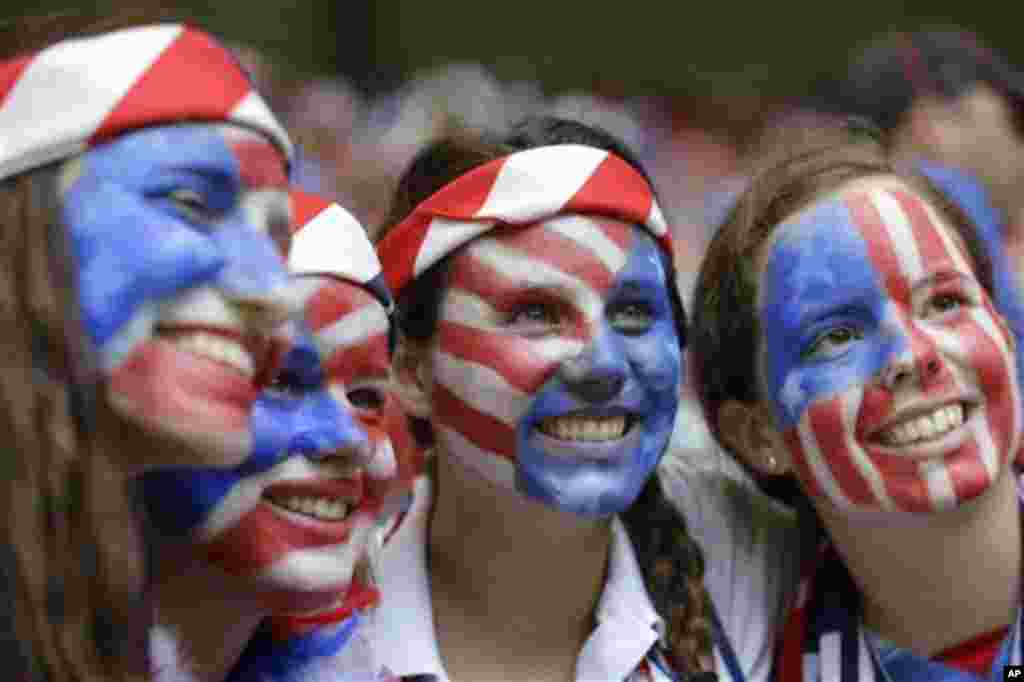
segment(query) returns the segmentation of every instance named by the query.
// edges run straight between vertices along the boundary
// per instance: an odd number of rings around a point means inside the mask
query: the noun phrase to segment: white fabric
[[[414,501],[404,521],[382,550],[373,570],[382,595],[381,604],[363,625],[343,654],[354,672],[371,660],[376,668],[383,666],[396,675],[434,674],[442,682],[450,682],[441,661],[434,627],[426,559],[427,524],[429,520],[431,485],[425,476],[416,482]],[[621,682],[631,675],[656,641],[662,624],[646,592],[633,550],[621,522],[615,520],[607,581],[596,612],[598,626],[585,643],[577,661],[577,682]],[[668,682],[669,678],[652,665],[652,681]]]
[[[739,468],[728,462],[728,456],[712,444],[701,454],[671,446],[660,466],[661,479],[667,496],[685,516],[690,533],[703,549],[705,561],[705,584],[748,682],[767,682],[770,678],[776,633],[780,631],[786,615],[786,608],[798,582],[799,538],[793,512],[762,494]],[[719,679],[724,682],[729,679],[720,652],[716,651],[716,663]]]
[[[352,214],[337,204],[332,203],[294,232],[289,252],[289,270],[296,275],[334,275],[356,282],[368,282],[382,273],[380,264],[361,224]]]

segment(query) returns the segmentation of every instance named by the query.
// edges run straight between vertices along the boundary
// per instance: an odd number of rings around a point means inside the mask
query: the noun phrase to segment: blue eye
[[[818,335],[804,353],[804,357],[813,358],[830,358],[841,354],[855,341],[863,338],[862,330],[849,326],[833,327]]]
[[[924,313],[924,317],[930,317],[953,312],[971,303],[967,296],[958,292],[946,292],[936,294],[929,299],[926,304]]]

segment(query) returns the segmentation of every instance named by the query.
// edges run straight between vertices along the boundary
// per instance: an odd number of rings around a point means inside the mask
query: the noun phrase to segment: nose
[[[302,298],[288,274],[284,257],[279,247],[268,234],[244,220],[234,224],[221,226],[212,235],[225,259],[225,265],[219,274],[218,285],[250,332],[265,333],[278,327],[286,320],[301,315]]]
[[[292,449],[303,452],[308,459],[315,461],[327,461],[333,459],[355,462],[361,466],[370,459],[372,452],[371,442],[365,431],[347,410],[339,410],[333,416],[328,427],[315,436],[311,431],[299,436],[300,442]]]
[[[902,351],[897,351],[882,373],[882,380],[885,386],[893,391],[908,387],[925,388],[937,377],[941,374],[942,364],[936,344],[921,331],[911,327],[904,339],[906,346]]]
[[[609,334],[602,334],[586,349],[579,355],[562,363],[559,369],[559,376],[564,381],[570,392],[588,403],[601,403],[610,401],[620,394],[626,382],[626,372],[625,363],[621,353]]]

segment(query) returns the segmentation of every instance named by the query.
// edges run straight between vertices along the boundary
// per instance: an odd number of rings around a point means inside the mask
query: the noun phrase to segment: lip
[[[902,422],[920,417],[941,408],[958,404],[964,404],[968,414],[973,416],[981,402],[979,396],[972,394],[962,395],[917,402],[903,407],[884,418],[879,425],[867,430],[867,440],[880,443],[882,433],[893,426]]]
[[[380,513],[381,501],[371,494],[366,484],[365,477],[361,472],[354,477],[330,479],[311,479],[282,481],[266,486],[261,495],[261,505],[271,510],[278,516],[306,528],[318,530],[325,533],[335,541],[345,541],[348,532],[359,516],[375,516]],[[350,506],[349,511],[345,518],[339,521],[327,521],[289,510],[273,502],[270,498],[275,496],[282,497],[318,497],[334,502],[342,502]]]
[[[260,376],[266,374],[273,361],[274,351],[278,346],[282,345],[282,341],[271,336],[260,334],[244,334],[238,329],[223,326],[198,323],[172,324],[158,324],[154,331],[158,336],[172,341],[177,337],[200,333],[218,337],[238,344],[248,353],[252,360],[254,368],[254,376]]]
[[[900,446],[888,445],[881,441],[881,434],[887,426],[876,430],[869,441],[871,451],[877,456],[882,456],[894,462],[923,460],[946,456],[953,454],[964,445],[967,440],[973,437],[973,425],[979,419],[983,418],[983,412],[977,403],[965,400],[947,400],[932,403],[930,408],[926,407],[912,411],[904,411],[898,419],[889,420],[887,424],[895,424],[900,420],[919,416],[937,408],[960,403],[965,404],[967,411],[963,424],[936,439]]]
[[[575,410],[557,415],[549,415],[537,420],[530,433],[529,440],[537,448],[553,456],[567,459],[578,458],[597,460],[610,460],[619,458],[623,452],[638,447],[644,431],[640,414],[636,411],[618,407],[599,408]],[[601,418],[626,416],[630,425],[623,437],[614,440],[600,441],[566,440],[555,438],[544,433],[539,428],[539,423],[544,419],[562,417],[590,417]]]

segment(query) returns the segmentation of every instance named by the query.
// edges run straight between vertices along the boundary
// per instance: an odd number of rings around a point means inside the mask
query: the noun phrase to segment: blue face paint
[[[517,487],[528,496],[560,509],[592,517],[600,517],[622,512],[632,504],[659,462],[674,426],[682,370],[681,351],[667,286],[667,276],[656,245],[647,234],[638,232],[628,259],[606,296],[599,330],[580,358],[576,358],[583,381],[600,377],[621,385],[621,390],[612,390],[595,400],[583,400],[578,389],[568,383],[563,372],[557,372],[543,385],[517,429]],[[602,456],[595,456],[604,443],[589,443],[577,448],[568,440],[563,447],[539,438],[537,426],[545,419],[575,413],[599,416],[629,415],[636,420],[629,432]],[[631,324],[636,310],[642,310],[646,322],[641,329],[621,322],[626,317]]]
[[[847,206],[839,200],[821,202],[805,214],[777,228],[776,242],[770,248],[762,277],[760,318],[765,347],[764,370],[767,389],[780,428],[794,427],[810,404],[875,377],[895,354],[905,351],[906,337],[893,332],[888,296]],[[851,329],[864,337],[844,344],[824,342],[814,351],[815,341],[835,329]]]
[[[320,359],[308,333],[302,332],[286,356],[276,385],[262,392],[254,405],[251,417],[252,452],[244,462],[230,469],[198,468],[168,468],[146,472],[141,478],[143,497],[150,519],[161,533],[168,537],[186,538],[197,531],[235,487],[271,470],[289,458],[296,457],[318,459],[345,449],[366,447],[366,435],[349,414],[327,391]]]
[[[239,660],[230,672],[226,682],[303,682],[308,681],[315,672],[314,666],[338,654],[348,642],[362,621],[362,616],[357,613],[337,625],[319,627],[305,633],[280,641],[275,638],[270,628],[265,623],[248,644]]]
[[[224,291],[229,297],[267,300],[288,282],[285,267],[265,223],[272,220],[287,221],[287,214],[272,207],[259,216],[260,225],[252,224],[253,212],[245,210],[245,194],[255,188],[245,186],[241,166],[225,135],[225,125],[191,124],[149,128],[125,135],[90,150],[65,166],[61,218],[69,230],[79,269],[78,286],[85,327],[104,357],[104,367],[113,367],[151,332],[157,313],[151,305],[166,302],[196,286],[209,285]],[[283,191],[280,206],[287,206]],[[116,338],[126,332],[131,338]]]

